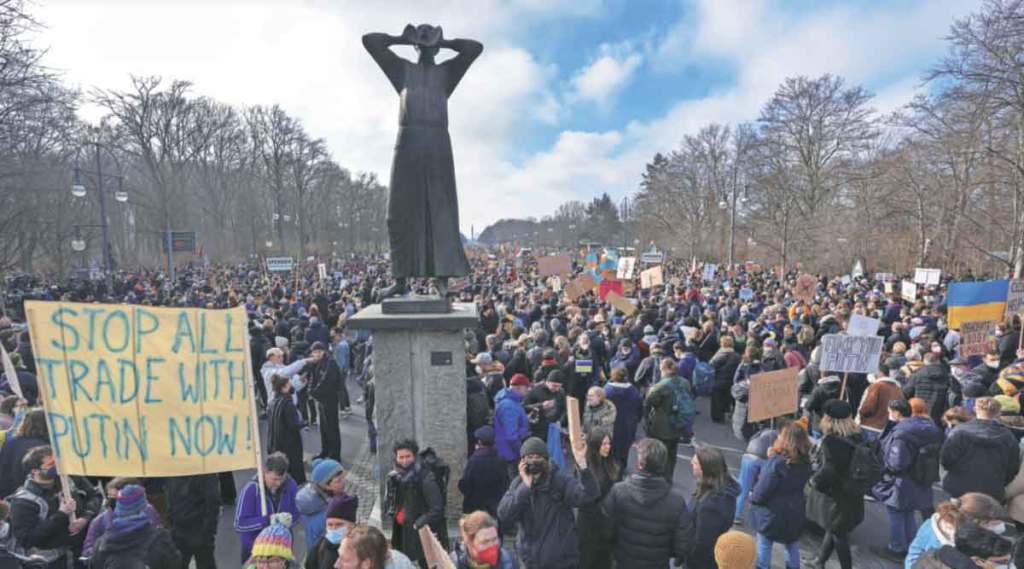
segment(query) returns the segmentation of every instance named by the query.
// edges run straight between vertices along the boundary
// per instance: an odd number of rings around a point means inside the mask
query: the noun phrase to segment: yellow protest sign
[[[26,305],[39,380],[40,394],[46,408],[51,440],[62,474],[93,476],[173,476],[255,468],[259,442],[253,419],[251,374],[245,308],[219,310],[30,301]]]

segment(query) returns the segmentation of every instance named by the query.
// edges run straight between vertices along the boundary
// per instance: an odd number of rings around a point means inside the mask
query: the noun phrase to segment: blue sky
[[[450,101],[450,116],[458,179],[462,229],[467,233],[503,217],[545,215],[568,198],[586,200],[605,191],[617,198],[636,190],[645,163],[658,151],[670,151],[683,136],[710,122],[735,123],[752,120],[785,76],[836,74],[877,94],[872,104],[882,113],[897,109],[919,91],[921,74],[947,50],[943,38],[953,20],[980,8],[977,0],[812,1],[808,0],[474,0],[446,2],[416,1],[40,0],[38,15],[47,26],[38,43],[51,49],[46,60],[76,86],[124,88],[130,72],[192,80],[197,93],[240,105],[277,103],[303,119],[311,134],[325,139],[337,162],[353,170],[376,172],[386,183],[397,124],[397,98],[358,41],[366,30],[399,33],[407,22],[442,24],[446,36],[472,37],[485,43],[485,50]],[[85,107],[82,116],[95,120],[97,110]]]

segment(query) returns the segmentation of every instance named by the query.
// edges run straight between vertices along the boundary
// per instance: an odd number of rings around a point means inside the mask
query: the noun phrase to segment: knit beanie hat
[[[313,481],[318,484],[325,485],[333,478],[340,473],[344,472],[343,466],[338,462],[329,458],[321,458],[313,460],[312,477]]]
[[[333,518],[356,522],[356,518],[358,507],[358,497],[346,494],[342,494],[331,499],[327,507],[325,515],[325,519]]]
[[[125,486],[119,491],[115,506],[115,516],[121,518],[132,517],[142,514],[147,505],[145,489],[139,485],[130,484]]]
[[[290,561],[294,560],[292,549],[292,536],[290,528],[292,521],[291,514],[285,512],[272,515],[270,525],[261,531],[255,540],[251,553],[251,557],[280,557]]]
[[[754,539],[748,534],[734,530],[730,530],[720,536],[717,541],[714,550],[714,559],[720,569],[753,569],[756,559],[756,549]]]
[[[524,457],[531,454],[541,455],[545,458],[549,458],[548,448],[544,441],[536,437],[530,437],[523,442],[520,451],[520,455]]]
[[[826,402],[823,409],[827,416],[833,419],[845,419],[852,416],[852,409],[849,403],[838,399],[833,399]]]

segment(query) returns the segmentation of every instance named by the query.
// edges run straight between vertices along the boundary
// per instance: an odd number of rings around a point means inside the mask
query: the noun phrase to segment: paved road
[[[366,450],[366,430],[361,407],[354,406],[355,413],[341,418],[342,446],[342,462],[351,471],[350,486],[360,494],[360,520],[368,519],[375,489],[373,479],[376,475]],[[867,569],[872,568],[898,569],[902,564],[878,555],[888,542],[888,522],[883,506],[869,501],[866,508],[866,519],[852,534],[854,567]],[[696,440],[715,446],[723,450],[732,474],[737,477],[743,446],[733,436],[728,426],[712,424],[708,417],[708,399],[700,399],[697,406],[700,412],[695,425]],[[223,507],[216,554],[219,567],[237,567],[239,562],[239,543],[232,526],[234,508]],[[689,495],[695,486],[689,462],[693,454],[693,447],[680,444],[674,482]],[[801,557],[806,566],[814,556],[821,541],[820,532],[808,529],[801,540]],[[304,454],[308,460],[320,451],[318,431],[314,428],[303,433]],[[301,526],[295,535],[294,546],[297,557],[301,560],[305,551]],[[239,471],[235,476],[237,487],[241,487],[254,476],[254,471]],[[773,567],[784,567],[782,548],[776,547]],[[838,569],[838,563],[834,556],[828,565],[829,569]],[[350,386],[355,402],[357,388]],[[738,529],[749,532],[750,527],[738,527]]]

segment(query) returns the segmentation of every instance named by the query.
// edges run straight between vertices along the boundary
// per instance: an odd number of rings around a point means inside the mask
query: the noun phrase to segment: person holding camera
[[[579,567],[580,559],[579,543],[573,510],[598,500],[601,494],[595,476],[588,468],[586,443],[572,449],[578,470],[574,472],[559,470],[550,460],[546,444],[540,438],[530,437],[521,446],[521,459],[518,467],[519,475],[512,483],[498,506],[498,515],[502,526],[516,525],[517,529],[517,550],[525,568],[570,569]]]

